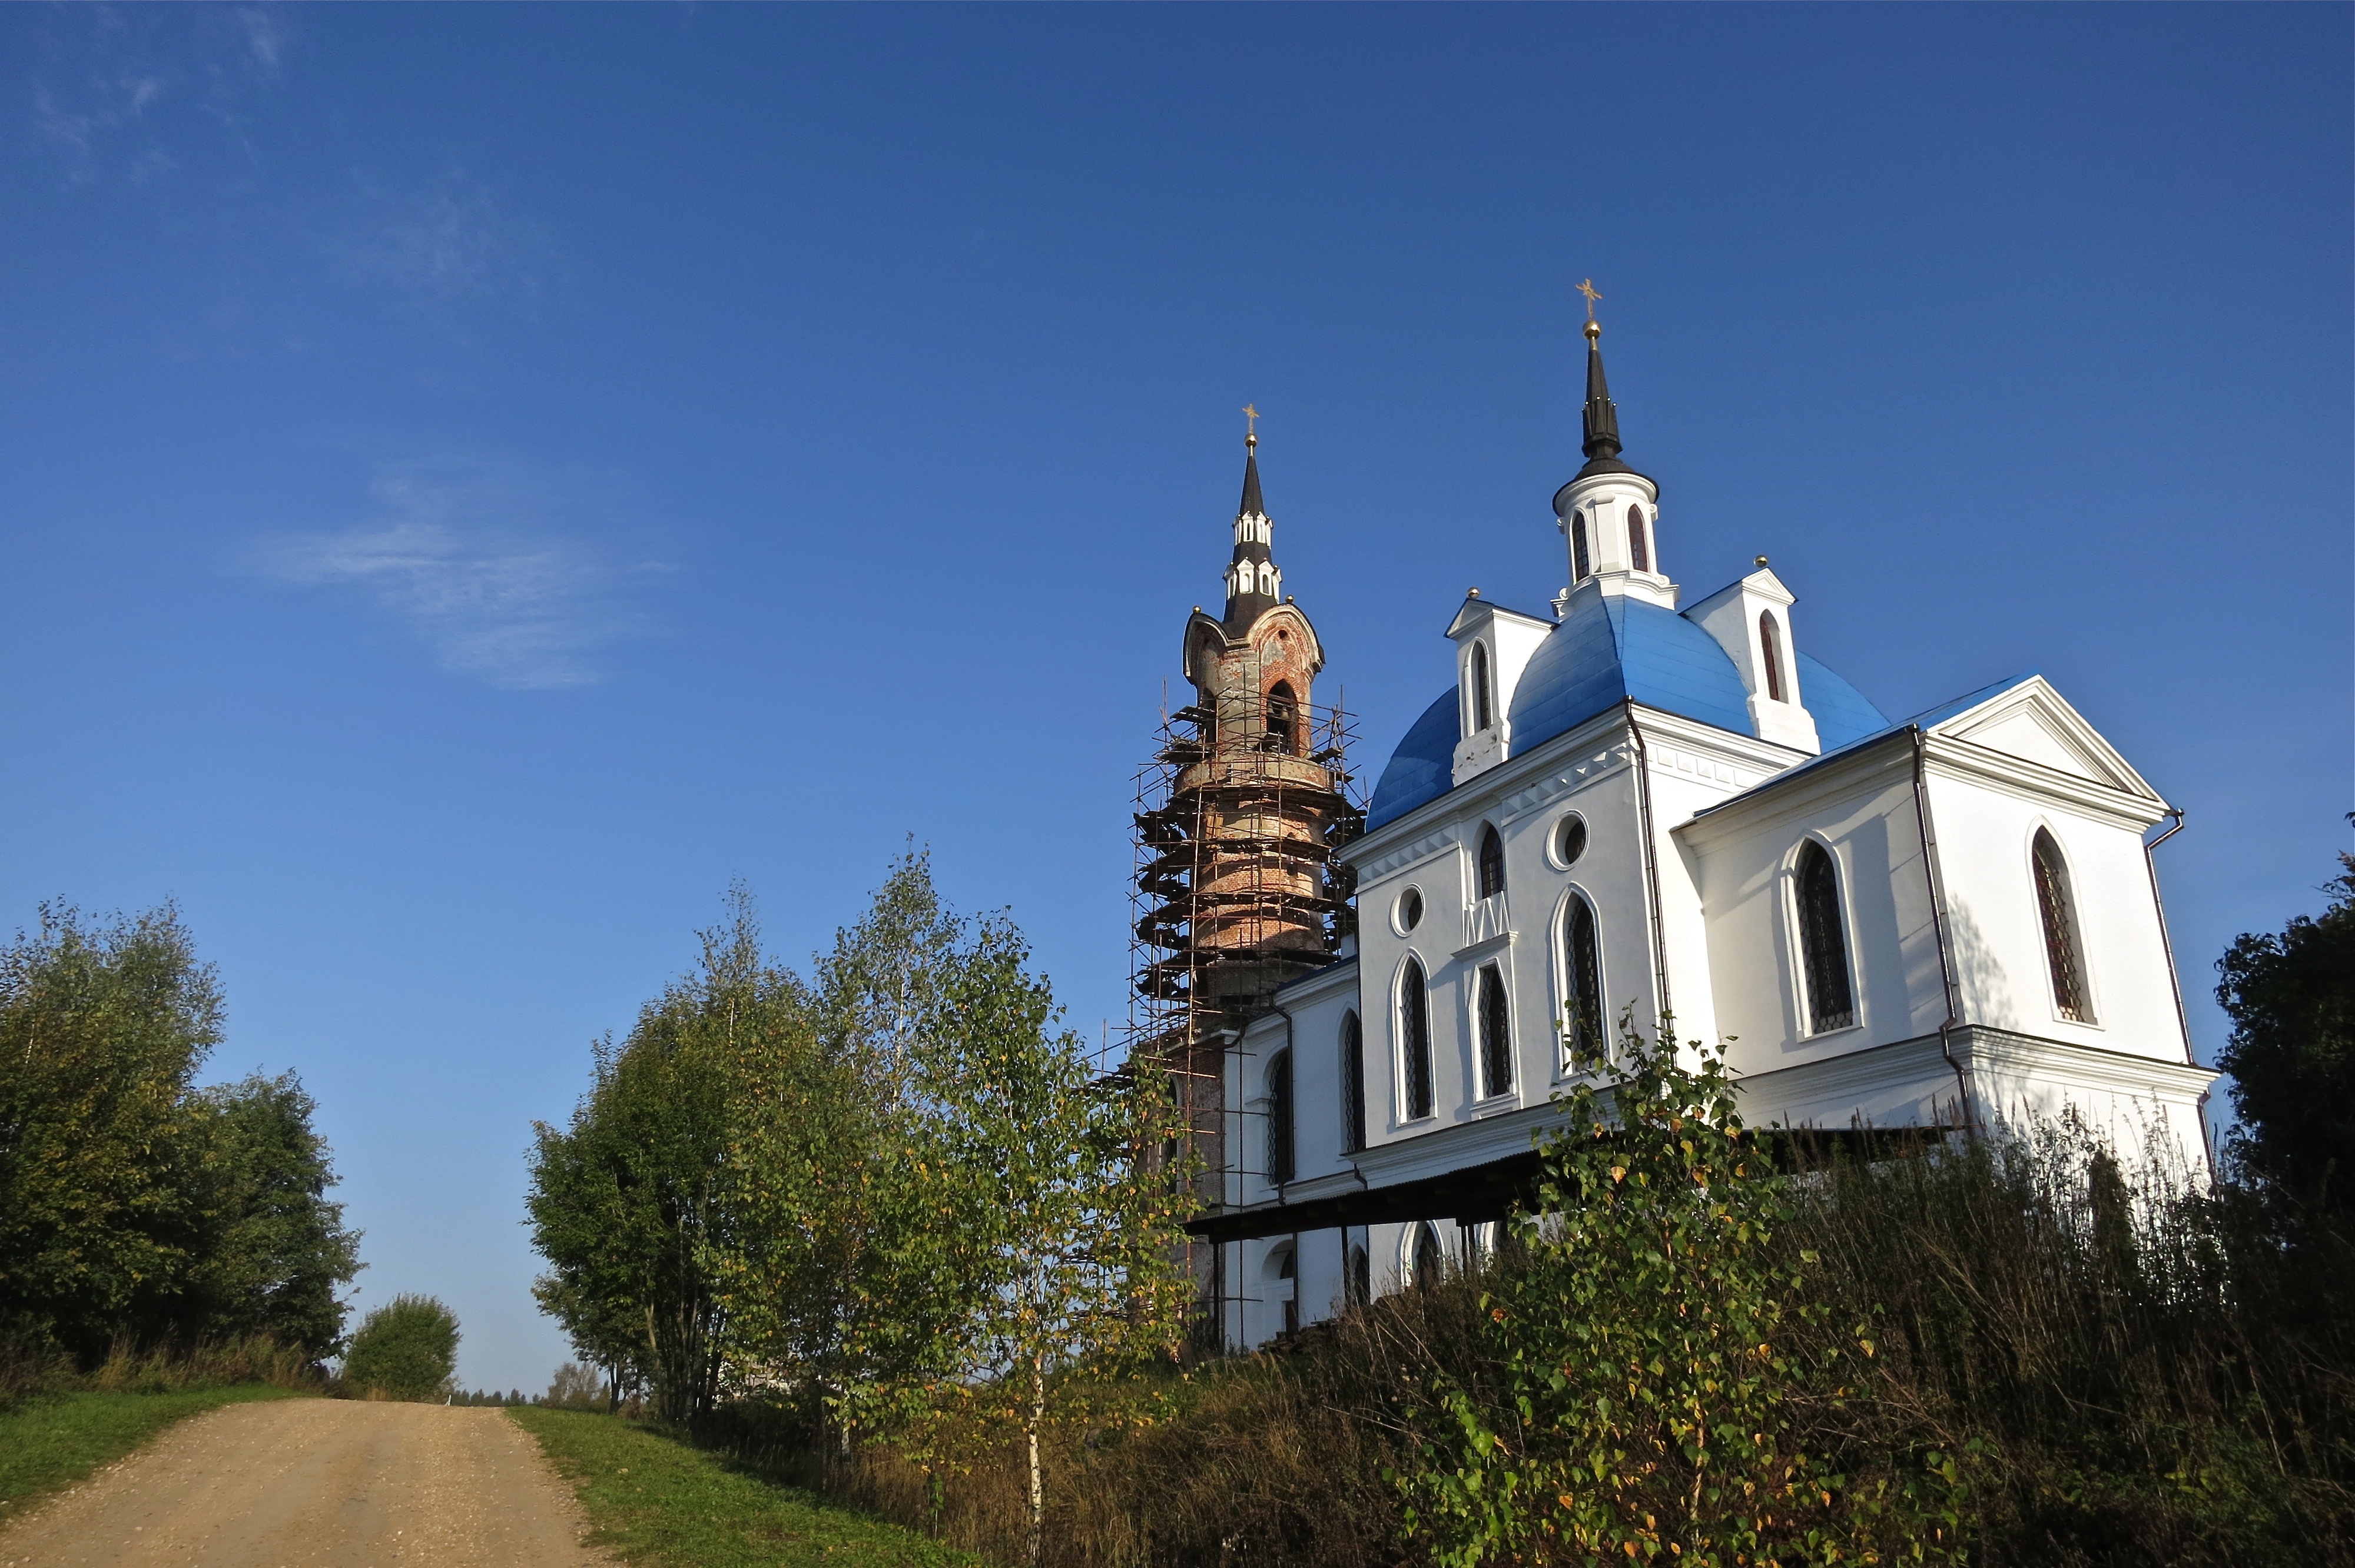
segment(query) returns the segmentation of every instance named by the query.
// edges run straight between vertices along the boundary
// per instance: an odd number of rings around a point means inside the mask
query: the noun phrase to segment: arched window
[[[1513,1078],[1508,991],[1497,965],[1484,965],[1478,973],[1477,994],[1480,1049],[1484,1097],[1500,1095],[1511,1090]]]
[[[1606,1053],[1597,923],[1591,904],[1574,892],[1564,907],[1561,924],[1561,958],[1565,986],[1566,1043],[1573,1064],[1599,1062]]]
[[[1844,927],[1837,871],[1829,853],[1812,839],[1802,848],[1797,865],[1797,905],[1810,1032],[1817,1033],[1854,1024],[1855,1011],[1845,945]]]
[[[2066,864],[2048,830],[2039,828],[2032,842],[2033,869],[2055,1009],[2063,1020],[2091,1022],[2076,937],[2076,922]]]
[[[1762,611],[1758,621],[1767,694],[1770,699],[1777,702],[1785,701],[1779,633],[1775,619],[1770,611]]]
[[[1413,1284],[1423,1287],[1434,1287],[1442,1281],[1444,1272],[1444,1250],[1436,1227],[1425,1221],[1418,1226],[1413,1239],[1411,1266]]]
[[[1351,1306],[1363,1306],[1369,1302],[1371,1296],[1370,1259],[1366,1247],[1361,1245],[1353,1245],[1348,1247],[1346,1263],[1345,1287],[1348,1300]]]
[[[1475,641],[1471,659],[1473,729],[1476,734],[1489,728],[1493,722],[1489,663],[1485,643]]]
[[[1273,1054],[1267,1070],[1267,1171],[1270,1182],[1280,1187],[1293,1181],[1295,1171],[1293,1101],[1293,1078],[1291,1051],[1284,1049]]]
[[[1650,559],[1642,505],[1630,503],[1627,514],[1627,520],[1630,556],[1633,568],[1637,571],[1650,571]]]
[[[1400,1031],[1404,1080],[1406,1118],[1411,1120],[1430,1117],[1434,1107],[1433,1069],[1426,980],[1419,961],[1409,959],[1400,986]]]
[[[1295,696],[1288,683],[1280,681],[1269,690],[1265,719],[1268,750],[1296,754],[1298,750],[1297,720]]]
[[[1582,510],[1573,513],[1572,519],[1572,546],[1574,580],[1582,580],[1591,574],[1591,560],[1588,538],[1586,514]]]
[[[1484,825],[1476,859],[1477,896],[1484,899],[1502,894],[1505,887],[1505,865],[1500,836],[1492,825]]]
[[[1348,1154],[1361,1151],[1366,1146],[1362,1026],[1358,1012],[1346,1012],[1342,1023],[1340,1045],[1341,1063],[1343,1151]]]

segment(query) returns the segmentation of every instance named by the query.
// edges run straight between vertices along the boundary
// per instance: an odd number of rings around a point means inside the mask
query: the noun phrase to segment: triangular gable
[[[2116,750],[2040,675],[2030,675],[1978,696],[1923,725],[1928,734],[1958,740],[2002,753],[2118,790],[2155,800],[2161,799]]]

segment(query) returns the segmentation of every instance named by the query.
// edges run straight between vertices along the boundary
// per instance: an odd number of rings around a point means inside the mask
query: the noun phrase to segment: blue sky
[[[816,948],[914,834],[960,905],[1012,907],[1084,1032],[1123,1011],[1128,792],[1191,608],[1217,595],[1239,476],[1240,404],[1255,402],[1277,554],[1361,723],[1368,773],[1449,674],[1442,630],[1465,587],[1540,607],[1563,576],[1548,498],[1577,465],[1577,280],[1597,280],[1628,457],[1663,482],[1663,564],[1698,595],[1767,554],[1797,595],[1797,640],[1894,715],[2040,668],[2190,818],[2159,861],[2200,1050],[2222,1044],[2210,964],[2232,934],[2317,907],[2350,800],[2350,13],[2345,6],[1200,7],[0,8],[0,917],[24,924],[45,897],[106,910],[177,898],[229,989],[231,1036],[213,1072],[297,1068],[319,1099],[368,1264],[360,1299],[432,1290],[462,1314],[467,1381],[542,1387],[564,1344],[531,1308],[519,1192],[530,1121],[562,1117],[584,1083],[590,1044],[687,964],[730,879],[747,879],[783,955]]]

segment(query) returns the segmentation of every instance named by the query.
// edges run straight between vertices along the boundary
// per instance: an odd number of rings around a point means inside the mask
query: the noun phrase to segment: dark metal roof
[[[1599,344],[1600,330],[1590,323],[1587,373],[1587,397],[1582,414],[1582,450],[1589,461],[1580,471],[1581,478],[1598,473],[1636,471],[1618,461],[1622,449],[1615,408],[1609,395]]]

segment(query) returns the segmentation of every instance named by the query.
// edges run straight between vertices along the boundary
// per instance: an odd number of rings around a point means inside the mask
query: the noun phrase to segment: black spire
[[[1615,407],[1609,395],[1599,344],[1600,324],[1590,318],[1583,329],[1589,344],[1587,369],[1587,393],[1582,418],[1584,455],[1589,459],[1579,477],[1600,472],[1633,471],[1618,460],[1622,449]]]
[[[1225,623],[1231,634],[1238,634],[1264,610],[1280,601],[1280,594],[1263,589],[1280,586],[1280,575],[1273,569],[1270,538],[1273,530],[1266,517],[1255,455],[1256,431],[1246,435],[1247,456],[1240,505],[1234,526],[1235,542],[1228,575],[1229,593]]]

